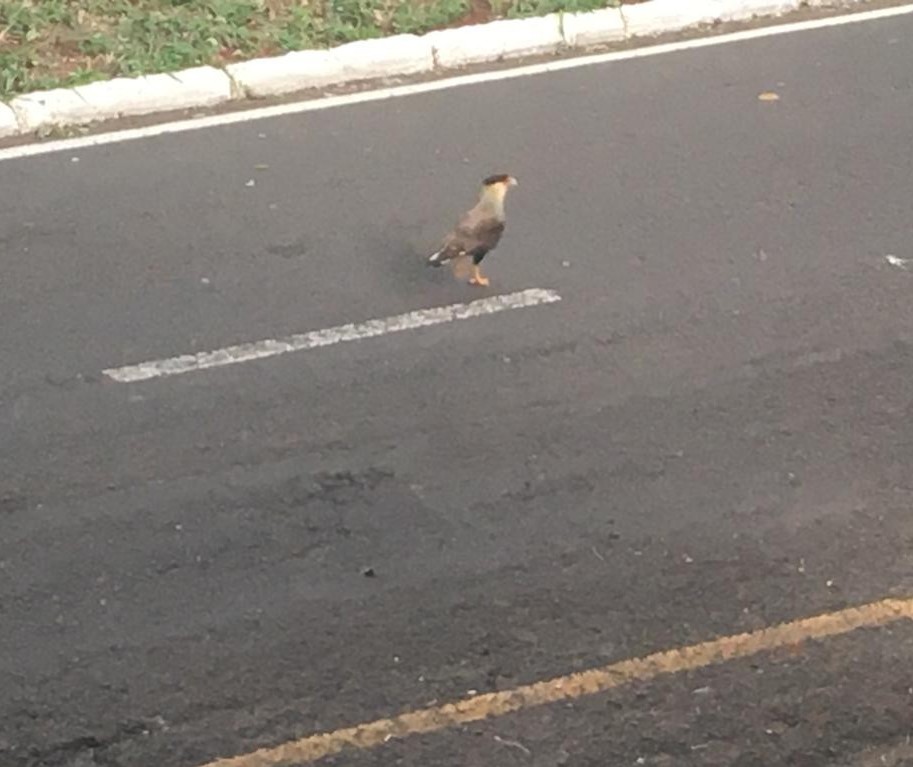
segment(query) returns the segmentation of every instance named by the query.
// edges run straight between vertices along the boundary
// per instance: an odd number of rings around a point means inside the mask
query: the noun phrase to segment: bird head
[[[517,186],[518,182],[516,178],[508,174],[496,174],[488,177],[483,180],[483,187],[502,186],[505,190],[510,187]]]
[[[508,189],[518,184],[517,179],[509,174],[496,174],[483,179],[481,196],[482,200],[496,205],[500,211],[503,201]]]

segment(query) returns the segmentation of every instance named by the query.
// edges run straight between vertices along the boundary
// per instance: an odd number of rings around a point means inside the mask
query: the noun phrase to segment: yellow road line
[[[734,635],[624,661],[503,691],[477,695],[455,702],[408,712],[397,716],[311,736],[238,756],[215,760],[201,767],[275,767],[313,762],[349,748],[366,749],[377,746],[391,739],[438,731],[455,726],[501,716],[528,708],[595,695],[635,681],[647,681],[662,675],[697,669],[790,646],[806,640],[818,640],[848,633],[858,629],[879,627],[904,619],[913,619],[913,598],[885,600],[790,622],[751,632]]]

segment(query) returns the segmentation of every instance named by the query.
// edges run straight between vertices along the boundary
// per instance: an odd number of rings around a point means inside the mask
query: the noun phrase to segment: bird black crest
[[[488,177],[484,179],[483,184],[484,186],[488,186],[499,183],[505,183],[509,180],[510,176],[509,174],[496,174]]]

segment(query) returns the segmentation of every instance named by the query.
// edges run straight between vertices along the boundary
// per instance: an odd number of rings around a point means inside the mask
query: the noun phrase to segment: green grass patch
[[[488,0],[79,0],[0,0],[0,99],[21,93],[63,86],[70,86],[112,77],[167,72],[203,64],[222,65],[235,61],[401,33],[420,33],[445,26],[543,14],[559,10],[582,11],[606,6],[606,0]]]

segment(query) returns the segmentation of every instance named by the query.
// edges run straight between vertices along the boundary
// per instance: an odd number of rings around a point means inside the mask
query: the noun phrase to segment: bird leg
[[[456,257],[449,262],[451,266],[452,271],[455,278],[462,281],[470,278],[471,274],[471,261],[469,257],[464,255]]]
[[[483,276],[478,265],[477,264],[473,266],[473,275],[470,280],[470,284],[482,286],[488,286],[490,282],[488,278]]]

